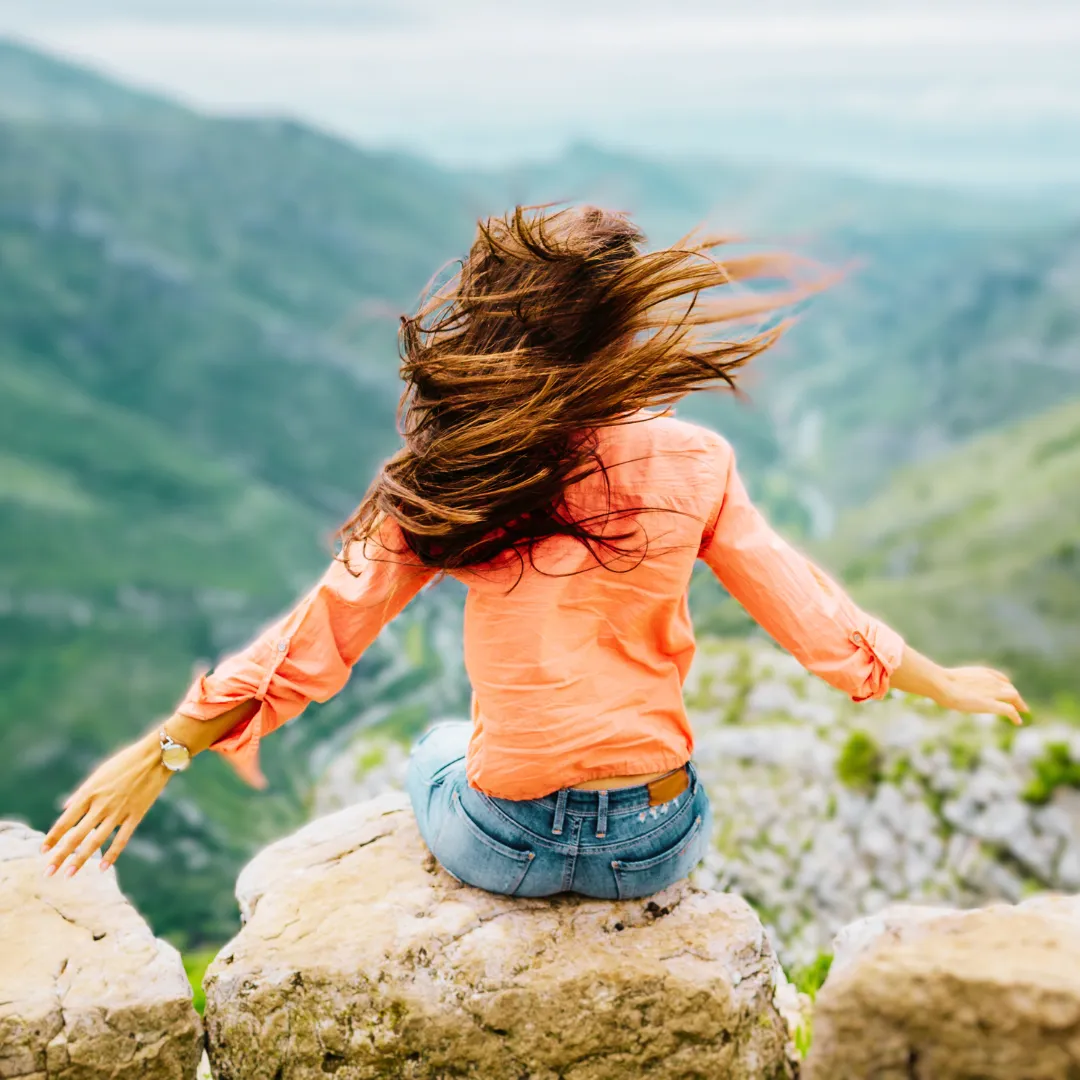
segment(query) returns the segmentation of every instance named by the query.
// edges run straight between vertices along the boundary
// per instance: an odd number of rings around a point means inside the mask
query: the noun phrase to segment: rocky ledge
[[[391,794],[322,818],[263,851],[243,872],[236,887],[246,925],[213,962],[205,980],[210,1061],[216,1076],[242,1080],[277,1076],[321,1078],[334,1071],[355,1079],[469,1076],[493,1080],[585,1080],[713,1076],[741,1080],[773,1080],[793,1074],[787,1024],[777,1004],[778,990],[790,992],[759,919],[740,897],[681,884],[649,900],[611,903],[568,897],[539,900],[506,899],[464,886],[439,869],[423,845],[404,797]]]
[[[44,861],[38,851],[44,836],[19,823],[0,822],[0,1078],[13,1080],[192,1080],[202,1051],[202,1030],[179,953],[156,937],[119,890],[113,870],[99,874],[96,857],[77,878],[43,878]]]

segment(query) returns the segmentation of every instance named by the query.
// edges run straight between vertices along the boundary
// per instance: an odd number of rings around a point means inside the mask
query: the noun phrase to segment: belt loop
[[[604,838],[606,835],[608,811],[608,791],[605,789],[599,791],[597,819],[597,827],[596,838]]]
[[[552,828],[552,835],[561,835],[564,823],[568,794],[567,789],[563,788],[558,791],[556,804],[555,815]]]

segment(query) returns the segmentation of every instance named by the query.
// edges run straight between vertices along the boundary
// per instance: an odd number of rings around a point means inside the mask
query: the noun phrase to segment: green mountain
[[[82,67],[54,58],[12,41],[0,39],[0,115],[8,119],[31,120],[62,120],[92,124],[111,124],[129,120],[168,122],[183,116],[183,111],[169,101],[150,94],[131,90]]]
[[[0,85],[22,84],[36,105],[0,122],[0,670],[6,692],[0,705],[0,810],[48,826],[60,795],[79,781],[96,760],[168,713],[190,680],[193,666],[233,649],[309,584],[328,558],[330,530],[357,500],[380,460],[396,446],[396,313],[407,308],[430,274],[469,235],[456,182],[408,160],[363,153],[288,123],[211,121],[170,105],[165,119],[143,97],[19,49],[0,52]],[[122,881],[161,932],[221,939],[235,924],[230,881],[254,847],[304,817],[308,752],[365,705],[397,700],[404,692],[399,645],[390,637],[364,658],[350,691],[265,748],[272,793],[251,793],[216,759],[172,784],[119,865]],[[409,655],[436,657],[409,669],[425,678],[438,667],[430,602],[402,625],[420,636]],[[67,108],[89,86],[101,108],[94,117]]]
[[[823,554],[866,607],[893,621],[916,647],[948,662],[983,660],[1002,664],[1016,677],[1028,698],[1044,700],[1060,692],[1076,694],[1080,653],[1080,399],[981,437],[942,458],[903,470],[874,499],[845,515]]]

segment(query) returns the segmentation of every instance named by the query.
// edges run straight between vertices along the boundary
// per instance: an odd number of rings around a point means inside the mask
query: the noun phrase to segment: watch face
[[[163,749],[161,753],[161,759],[166,768],[172,771],[181,771],[187,767],[190,762],[190,756],[189,752],[185,747],[179,746],[170,746]]]

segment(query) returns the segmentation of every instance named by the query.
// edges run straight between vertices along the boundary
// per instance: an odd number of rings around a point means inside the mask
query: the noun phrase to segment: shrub
[[[854,790],[872,791],[881,780],[883,763],[881,751],[875,740],[865,731],[852,731],[841,750],[837,762],[837,776],[844,785]]]
[[[1080,789],[1080,763],[1072,760],[1069,745],[1061,741],[1046,744],[1043,755],[1033,763],[1034,777],[1023,793],[1023,798],[1030,803],[1043,804],[1049,801],[1058,787],[1066,786]]]

